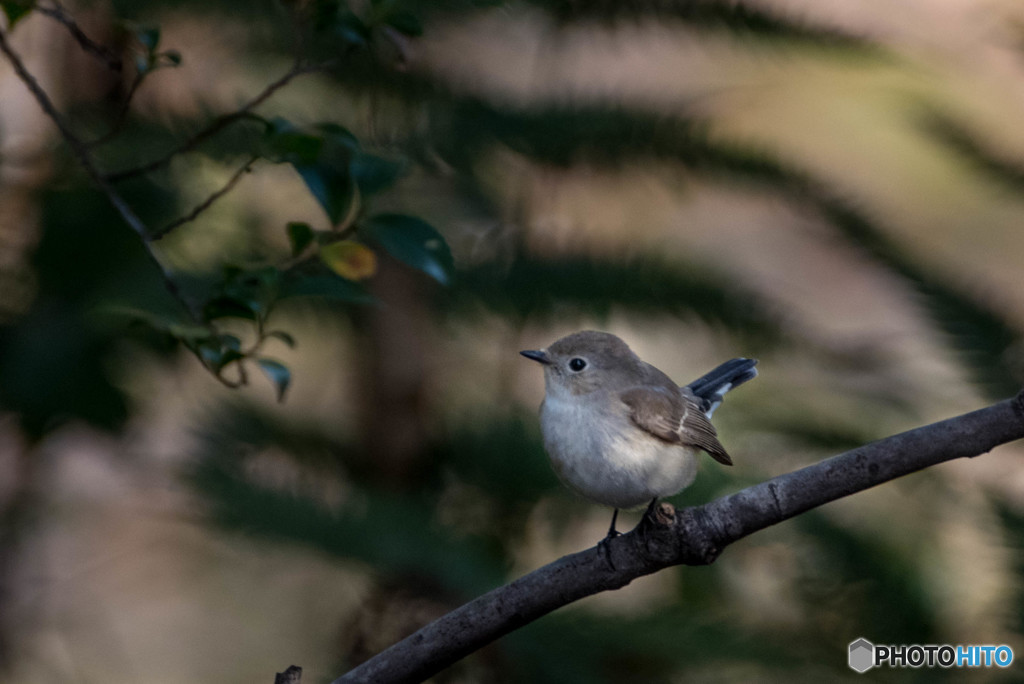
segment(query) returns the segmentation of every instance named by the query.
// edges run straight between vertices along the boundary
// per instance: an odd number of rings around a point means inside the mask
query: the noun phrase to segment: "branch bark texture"
[[[1013,399],[872,443],[702,505],[676,511],[671,505],[661,504],[652,523],[646,520],[634,530],[608,542],[608,557],[596,547],[564,557],[455,609],[340,677],[332,684],[419,682],[496,639],[564,605],[602,591],[620,588],[634,579],[674,565],[703,565],[712,563],[728,545],[751,534],[819,506],[919,470],[957,458],[978,456],[1001,444],[1024,438],[1024,391]]]

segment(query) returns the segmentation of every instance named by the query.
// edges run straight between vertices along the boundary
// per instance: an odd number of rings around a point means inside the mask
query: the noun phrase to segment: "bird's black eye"
[[[587,362],[581,358],[577,357],[571,359],[568,364],[570,369],[575,372],[581,371],[587,366]]]

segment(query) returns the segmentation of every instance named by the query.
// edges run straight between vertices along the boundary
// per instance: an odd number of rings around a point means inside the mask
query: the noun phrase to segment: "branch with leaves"
[[[148,243],[148,230],[145,224],[128,204],[109,183],[100,171],[87,146],[71,129],[53,102],[34,76],[29,72],[24,62],[11,46],[6,31],[0,30],[0,50],[12,65],[17,76],[24,84],[45,114],[56,126],[61,136],[70,148],[89,177],[108,198],[125,222],[139,237],[144,243]],[[183,296],[169,270],[151,249],[147,249],[147,254],[163,275],[166,286],[173,297],[183,304],[186,310],[195,315],[193,308]]]
[[[290,69],[274,81],[269,84],[259,93],[235,111],[218,116],[206,126],[160,157],[141,165],[108,174],[106,178],[110,183],[119,183],[132,178],[154,172],[168,165],[172,160],[185,153],[195,150],[199,145],[220,133],[235,123],[248,119],[265,122],[263,118],[254,114],[253,110],[266,101],[274,94],[300,76],[322,71],[328,67],[328,63],[307,64],[297,59]],[[133,83],[132,92],[138,87]]]
[[[54,20],[63,25],[86,53],[90,54],[105,64],[110,71],[117,73],[123,69],[123,63],[121,57],[108,47],[94,41],[85,33],[66,9],[58,0],[52,0],[52,6],[34,6],[35,11]],[[9,23],[13,28],[13,24],[32,8],[31,5],[18,3],[7,3],[4,9],[9,18]]]
[[[594,594],[623,587],[635,579],[675,565],[706,565],[715,561],[729,544],[817,507],[917,471],[952,459],[979,456],[1002,444],[1024,438],[1024,391],[1013,398],[989,407],[883,439],[702,505],[678,510],[665,503],[630,532],[607,542],[606,551],[595,547],[562,558],[453,610],[335,680],[333,684],[420,682],[489,643],[565,605]]]
[[[104,194],[141,242],[149,259],[159,270],[165,287],[185,315],[177,318],[134,310],[117,310],[180,341],[224,385],[232,387],[248,384],[247,362],[252,361],[272,381],[281,400],[290,383],[290,372],[282,362],[259,355],[266,340],[276,337],[293,347],[294,339],[284,331],[270,329],[266,321],[278,301],[293,296],[326,297],[357,305],[373,301],[357,283],[376,273],[376,247],[443,283],[448,282],[453,260],[441,233],[417,217],[392,214],[370,214],[369,198],[393,186],[406,171],[403,161],[369,154],[354,133],[331,121],[302,129],[281,118],[266,119],[254,110],[299,76],[327,70],[338,63],[337,53],[318,59],[309,59],[304,50],[305,33],[324,34],[335,44],[340,35],[343,54],[369,47],[376,34],[392,41],[396,30],[412,35],[421,31],[418,21],[401,12],[373,7],[364,19],[342,6],[290,7],[297,39],[293,66],[239,108],[219,116],[167,152],[147,162],[114,173],[102,170],[93,150],[115,139],[122,132],[133,98],[146,77],[159,69],[181,65],[180,52],[161,48],[159,28],[134,26],[134,77],[107,133],[89,142],[80,137],[10,44],[9,32],[34,10],[62,24],[85,52],[103,61],[112,72],[123,72],[126,59],[90,38],[57,0],[44,7],[28,0],[0,0],[0,10],[7,19],[7,29],[0,29],[0,50],[96,187]],[[228,264],[206,297],[187,296],[153,244],[195,220],[235,187],[260,159],[292,166],[325,212],[329,225],[318,229],[304,223],[289,223],[286,228],[292,250],[288,259],[243,266]],[[149,228],[116,188],[117,183],[158,171],[179,156],[193,151],[228,128],[241,121],[254,121],[263,126],[263,139],[225,183],[188,212],[158,228]],[[241,318],[252,322],[254,339],[247,345],[220,327],[221,318]]]

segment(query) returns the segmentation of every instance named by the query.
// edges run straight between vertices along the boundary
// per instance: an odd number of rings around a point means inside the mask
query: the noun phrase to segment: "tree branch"
[[[114,118],[114,122],[106,133],[86,143],[87,148],[92,149],[108,143],[122,133],[130,111],[133,98],[147,77],[153,71],[136,71],[128,90],[123,99]]]
[[[562,558],[466,604],[431,623],[337,679],[333,684],[372,682],[419,682],[498,638],[558,608],[592,594],[625,586],[632,580],[673,565],[702,565],[712,563],[729,544],[808,510],[899,477],[953,459],[980,455],[999,445],[1024,437],[1024,391],[1014,398],[989,407],[883,439],[702,505],[676,511],[670,504],[661,504],[654,522],[643,521],[633,531],[609,541],[607,557],[595,547]]]
[[[52,19],[65,26],[69,32],[83,50],[104,62],[108,69],[116,73],[122,71],[123,67],[122,59],[113,51],[89,38],[69,14],[60,2],[53,0],[53,6],[49,7],[37,5],[34,9],[39,13]]]
[[[117,192],[98,169],[85,143],[72,131],[35,77],[31,74],[18,54],[11,48],[6,31],[0,29],[0,50],[10,62],[17,76],[27,88],[45,114],[55,125],[63,138],[90,178],[107,197],[121,217],[140,238],[151,261],[159,270],[163,277],[165,288],[184,308],[194,320],[198,320],[198,315],[194,308],[181,291],[169,268],[165,266],[151,247],[147,227],[130,206]]]
[[[187,214],[172,221],[150,235],[149,239],[153,241],[160,240],[176,228],[195,219],[215,202],[233,189],[233,188],[246,173],[250,172],[253,166],[259,159],[259,155],[252,155],[230,178],[220,189],[214,192]]]
[[[286,85],[297,76],[325,69],[327,64],[306,64],[298,59],[289,70],[275,81],[269,84],[258,94],[238,109],[213,119],[208,126],[187,139],[178,146],[161,157],[142,165],[106,175],[106,180],[112,183],[118,183],[137,176],[147,174],[162,168],[178,155],[192,150],[205,141],[239,120],[256,116],[251,112],[269,98],[278,90]]]

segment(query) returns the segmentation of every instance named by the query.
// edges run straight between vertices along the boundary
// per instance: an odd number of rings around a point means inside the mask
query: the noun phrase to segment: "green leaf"
[[[259,301],[247,298],[239,298],[227,296],[218,296],[206,302],[203,308],[203,319],[208,321],[228,317],[242,318],[249,320],[255,320],[262,309],[262,306]]]
[[[215,369],[219,372],[232,362],[236,362],[246,358],[245,354],[244,354],[238,350],[232,349],[223,349],[221,352],[221,356],[219,364]]]
[[[24,2],[17,0],[0,0],[0,9],[2,9],[8,20],[8,31],[13,30],[18,21],[23,18],[31,12],[34,6],[34,2]]]
[[[421,36],[423,33],[423,27],[421,21],[415,14],[408,12],[396,12],[391,14],[384,20],[387,25],[408,36]]]
[[[275,161],[291,163],[299,174],[332,223],[336,225],[346,217],[356,197],[357,187],[351,170],[353,156],[359,151],[359,141],[350,131],[335,123],[320,123],[313,127],[313,132],[301,130],[285,119],[275,118],[269,122],[265,134],[265,156]]]
[[[314,234],[313,230],[309,224],[302,222],[291,222],[287,224],[286,228],[293,256],[297,256],[303,252],[314,240]]]
[[[350,169],[360,192],[367,196],[384,190],[392,186],[405,172],[405,165],[401,162],[366,153],[359,152],[352,159]]]
[[[370,42],[372,35],[370,28],[356,15],[350,11],[343,11],[335,18],[332,28],[335,35],[337,36],[345,43],[352,46],[363,46]]]
[[[373,303],[375,299],[358,284],[333,274],[309,275],[298,277],[284,285],[280,297],[316,297],[352,303],[365,304]]]
[[[140,43],[151,53],[155,50],[159,43],[160,37],[160,29],[156,27],[140,29],[136,32],[136,36]]]
[[[363,280],[371,277],[377,272],[378,262],[376,254],[369,248],[358,242],[350,240],[342,240],[323,246],[319,251],[320,259],[327,267],[338,275],[346,279],[356,281]]]
[[[176,67],[181,65],[182,61],[182,57],[180,52],[176,50],[169,50],[162,53],[160,56],[164,58],[167,62],[169,64]]]
[[[337,18],[341,5],[340,0],[312,0],[310,10],[311,22],[315,31],[324,31],[330,29],[334,24]]]
[[[281,272],[275,266],[264,266],[254,270],[246,272],[240,280],[243,286],[263,288],[269,290],[273,290],[279,282],[281,277]]]
[[[175,337],[181,338],[188,336],[176,334],[175,330],[190,327],[193,337],[205,337],[210,335],[210,330],[200,326],[193,326],[182,318],[161,314],[130,306],[112,305],[105,305],[93,310],[100,320],[114,324],[120,324],[126,320],[132,323],[140,323],[162,332],[168,333]]]
[[[202,343],[194,347],[194,348],[202,360],[209,366],[215,369],[219,369],[222,364],[223,350],[218,347],[205,343]]]
[[[357,137],[346,128],[334,122],[320,122],[313,127],[320,133],[328,147],[327,154],[337,154],[337,148],[349,151],[355,151],[359,149],[360,145]]]
[[[314,241],[321,246],[330,244],[338,239],[338,233],[334,230],[318,230],[314,229]]]
[[[186,342],[198,342],[210,339],[212,335],[212,331],[208,327],[190,324],[174,323],[166,326],[166,332],[177,339]]]
[[[296,342],[293,336],[285,331],[278,330],[274,330],[265,333],[265,337],[270,338],[276,338],[284,342],[289,348],[295,348]]]
[[[282,273],[274,266],[266,266],[248,270],[229,264],[224,269],[223,281],[216,286],[203,309],[203,316],[206,321],[226,317],[237,317],[255,321],[270,309],[277,297]]]
[[[267,358],[259,358],[255,360],[263,372],[271,381],[275,385],[277,398],[279,402],[283,402],[284,396],[291,380],[291,374],[288,368],[278,361]]]
[[[356,196],[356,186],[347,164],[325,163],[318,162],[310,164],[292,164],[314,197],[324,210],[332,224],[337,225],[347,216]]]
[[[237,336],[229,334],[220,334],[219,338],[223,346],[228,350],[241,351],[241,341]]]
[[[399,260],[412,267],[422,271],[443,284],[448,284],[454,266],[449,247],[440,233],[426,222],[416,217],[398,214],[379,214],[368,219],[360,228],[361,233],[381,245],[386,251]]]
[[[318,159],[324,144],[323,136],[302,131],[289,121],[276,117],[268,122],[264,135],[264,142],[266,149],[263,156],[278,162],[303,163],[313,163]]]

